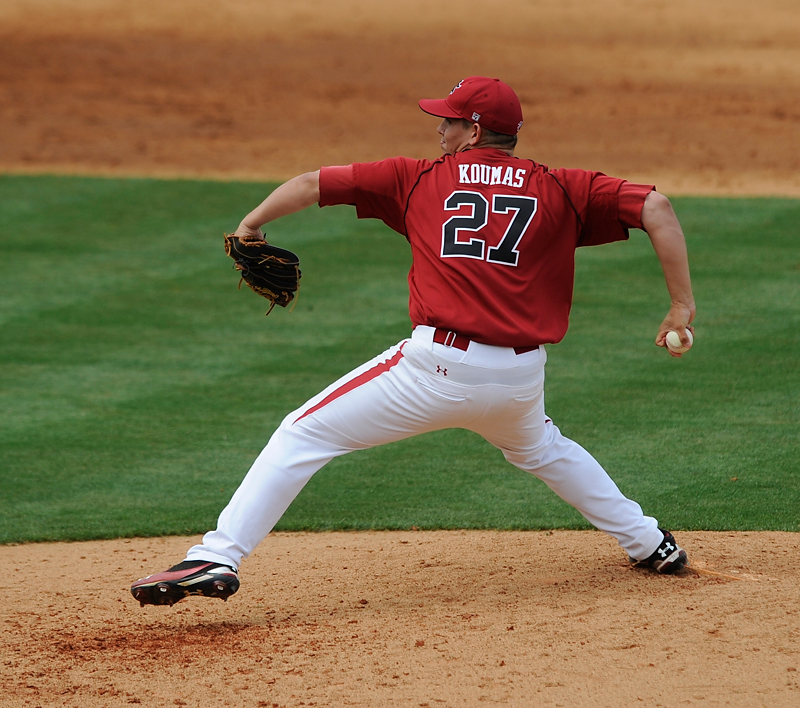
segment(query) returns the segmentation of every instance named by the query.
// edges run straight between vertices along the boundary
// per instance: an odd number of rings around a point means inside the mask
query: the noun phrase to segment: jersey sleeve
[[[372,163],[355,163],[349,166],[331,167],[323,167],[320,171],[320,206],[328,206],[338,204],[348,204],[356,207],[358,218],[378,218],[400,234],[407,235],[404,222],[408,196],[419,175],[427,166],[427,161],[419,161],[406,158],[393,158]]]
[[[321,167],[320,172],[320,207],[345,204],[355,206],[354,180],[353,173],[353,165],[337,166]]]
[[[580,219],[580,231],[577,246],[599,245],[629,239],[629,228],[642,228],[641,213],[646,196],[656,187],[652,185],[635,184],[597,172],[571,169],[559,169],[552,172],[571,200],[571,204]]]
[[[619,209],[620,221],[628,228],[634,228],[643,229],[641,218],[642,211],[645,200],[650,193],[657,188],[653,185],[646,185],[631,183],[626,181],[621,185],[619,193]]]
[[[599,173],[593,173],[590,185],[583,229],[578,242],[579,246],[599,245],[629,239],[629,228],[642,228],[641,213],[645,198],[655,187],[651,185],[635,184]]]

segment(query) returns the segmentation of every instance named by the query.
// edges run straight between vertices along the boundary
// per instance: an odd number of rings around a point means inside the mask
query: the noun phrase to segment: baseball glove
[[[232,234],[225,234],[225,253],[234,259],[234,268],[241,272],[240,287],[242,280],[255,292],[270,301],[271,305],[266,315],[270,313],[276,304],[284,308],[293,300],[298,289],[301,275],[298,256],[291,251],[274,246],[265,241],[244,241]]]

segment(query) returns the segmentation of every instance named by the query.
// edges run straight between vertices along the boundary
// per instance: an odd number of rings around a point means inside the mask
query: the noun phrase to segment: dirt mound
[[[21,579],[4,590],[1,676],[4,706],[79,706],[86,708],[132,704],[152,706],[475,706],[484,704],[586,708],[689,705],[788,708],[800,703],[800,573],[797,566],[800,538],[797,534],[680,533],[679,541],[690,550],[693,569],[671,578],[632,568],[614,542],[600,532],[409,532],[391,533],[273,534],[242,567],[242,589],[227,602],[192,597],[173,607],[140,607],[127,590],[134,579],[174,564],[197,538],[141,539],[70,544],[42,544],[0,548],[0,559],[8,577]]]

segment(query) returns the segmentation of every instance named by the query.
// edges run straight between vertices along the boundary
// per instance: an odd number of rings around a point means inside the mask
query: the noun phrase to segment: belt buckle
[[[453,347],[455,343],[457,337],[456,333],[452,331],[448,331],[445,336],[443,344],[448,347]]]

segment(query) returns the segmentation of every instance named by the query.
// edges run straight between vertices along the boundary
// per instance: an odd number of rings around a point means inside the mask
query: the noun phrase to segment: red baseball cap
[[[508,135],[516,135],[523,123],[522,111],[518,97],[509,86],[496,78],[478,77],[468,77],[459,82],[445,99],[423,99],[419,101],[420,108],[425,112],[438,117],[456,119],[464,119],[478,124],[492,131]]]

